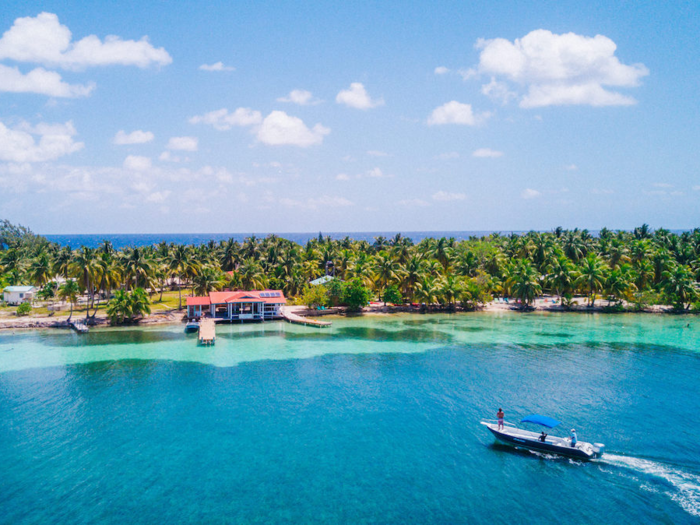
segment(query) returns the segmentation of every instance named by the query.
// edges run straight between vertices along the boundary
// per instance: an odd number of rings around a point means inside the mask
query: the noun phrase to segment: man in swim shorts
[[[504,429],[504,413],[501,408],[499,408],[497,413],[498,425],[498,430],[500,430]]]

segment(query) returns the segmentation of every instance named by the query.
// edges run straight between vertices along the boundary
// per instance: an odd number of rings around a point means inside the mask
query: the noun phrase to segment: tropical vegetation
[[[317,306],[346,305],[357,310],[373,299],[390,303],[418,303],[427,309],[474,309],[496,297],[505,297],[527,309],[539,295],[547,294],[571,308],[580,296],[581,306],[623,306],[639,309],[655,304],[669,305],[676,311],[687,311],[697,305],[700,274],[700,229],[676,233],[663,229],[651,230],[646,224],[631,231],[602,230],[595,234],[579,229],[504,235],[497,234],[460,241],[450,238],[426,238],[417,243],[399,233],[390,239],[378,235],[372,242],[347,238],[335,239],[320,235],[301,245],[275,235],[186,246],[162,242],[152,246],[116,248],[107,240],[98,246],[73,249],[50,242],[25,228],[0,221],[0,284],[30,284],[40,287],[45,296],[58,296],[74,305],[79,298],[86,304],[86,318],[93,318],[104,305],[113,322],[128,322],[148,313],[148,303],[162,299],[164,290],[177,290],[179,309],[184,305],[183,295],[226,289],[281,289],[288,297]],[[325,274],[333,274],[337,279],[315,290],[308,283]]]

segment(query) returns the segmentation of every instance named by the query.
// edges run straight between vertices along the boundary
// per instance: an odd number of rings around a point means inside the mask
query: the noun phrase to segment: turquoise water
[[[197,347],[195,337],[183,335],[181,326],[96,330],[84,337],[65,331],[0,333],[0,523],[537,523],[697,523],[700,519],[700,461],[696,424],[700,410],[700,318],[671,316],[526,314],[503,313],[334,319],[333,328],[321,330],[278,323],[218,326],[215,347]],[[538,455],[497,445],[478,420],[492,417],[500,405],[513,422],[533,411],[550,415],[577,429],[581,440],[606,442],[608,452],[601,461],[588,463]]]

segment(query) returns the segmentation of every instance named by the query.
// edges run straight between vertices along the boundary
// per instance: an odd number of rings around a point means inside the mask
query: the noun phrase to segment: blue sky
[[[502,2],[32,2],[4,1],[0,20],[0,216],[43,233],[377,231],[551,229],[555,227],[631,228],[645,222],[655,227],[686,228],[700,226],[700,108],[700,5],[696,2],[539,2],[530,4]]]

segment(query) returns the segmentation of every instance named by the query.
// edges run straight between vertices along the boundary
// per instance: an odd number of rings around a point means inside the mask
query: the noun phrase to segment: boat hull
[[[506,432],[499,431],[490,425],[486,425],[489,430],[499,442],[519,448],[550,454],[558,455],[587,461],[600,456],[589,443],[579,443],[578,447],[565,446],[552,443],[542,442],[537,439],[529,439],[524,436],[512,435]]]

